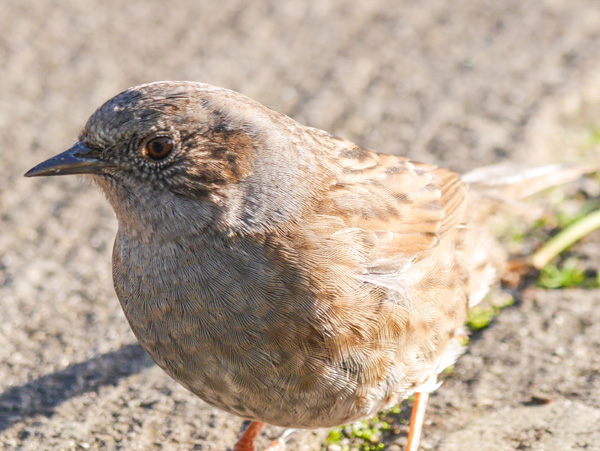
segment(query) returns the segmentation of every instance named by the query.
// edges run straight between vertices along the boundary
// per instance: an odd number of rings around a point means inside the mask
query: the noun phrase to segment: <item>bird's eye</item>
[[[171,138],[163,136],[159,136],[161,137],[156,137],[148,141],[145,146],[145,152],[147,156],[154,160],[161,160],[167,157],[172,151],[174,146],[174,142]]]

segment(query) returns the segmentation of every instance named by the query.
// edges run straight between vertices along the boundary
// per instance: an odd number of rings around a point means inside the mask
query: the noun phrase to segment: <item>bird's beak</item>
[[[98,158],[98,153],[87,147],[79,141],[68,150],[41,163],[29,170],[24,177],[48,176],[76,174],[102,173],[111,164]]]

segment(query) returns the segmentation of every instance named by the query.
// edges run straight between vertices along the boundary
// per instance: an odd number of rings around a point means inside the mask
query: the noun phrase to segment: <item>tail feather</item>
[[[569,165],[557,164],[538,166],[525,166],[514,163],[504,163],[476,169],[463,175],[462,180],[480,194],[503,201],[517,201],[548,188],[575,180],[583,174],[598,171],[598,166]]]

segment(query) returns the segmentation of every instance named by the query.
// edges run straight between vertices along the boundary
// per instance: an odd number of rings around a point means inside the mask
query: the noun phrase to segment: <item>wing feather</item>
[[[342,218],[348,228],[357,228],[370,233],[376,243],[369,270],[376,271],[377,266],[383,271],[392,270],[389,263],[410,261],[411,257],[433,248],[453,233],[464,220],[466,187],[456,173],[427,164],[414,162],[402,157],[378,154],[360,148],[340,153],[336,163],[336,177],[329,189],[323,207],[337,217]]]

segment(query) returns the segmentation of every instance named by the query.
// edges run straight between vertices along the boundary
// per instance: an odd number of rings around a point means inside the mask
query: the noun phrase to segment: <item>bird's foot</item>
[[[264,426],[264,423],[252,421],[245,430],[233,449],[233,451],[255,451],[254,441]],[[266,447],[264,451],[285,451],[285,443],[290,434],[296,430],[294,429],[286,429],[280,438],[279,438]]]
[[[284,451],[286,447],[286,445],[285,447],[286,441],[290,434],[291,434],[296,430],[294,429],[286,429],[282,435],[281,436],[281,437],[274,441],[268,446],[266,447],[264,451]]]
[[[501,279],[504,284],[510,288],[514,288],[518,287],[523,277],[530,271],[532,267],[531,262],[527,259],[522,259],[516,258],[508,261],[505,273]]]
[[[284,451],[285,449],[285,442],[279,439],[277,439],[265,448],[265,451]]]

